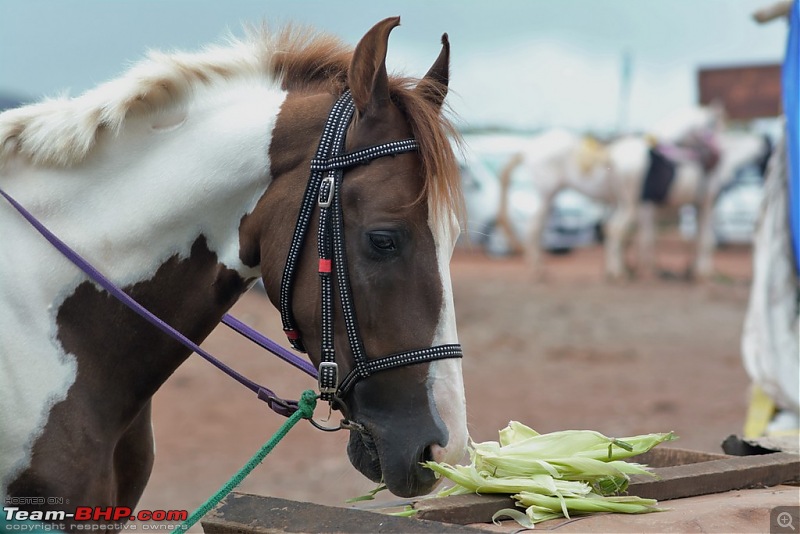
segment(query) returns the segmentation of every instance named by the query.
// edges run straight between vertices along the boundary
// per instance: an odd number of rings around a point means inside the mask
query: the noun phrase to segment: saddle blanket
[[[643,201],[652,202],[660,205],[665,203],[675,176],[676,164],[656,148],[650,148],[650,164],[643,185],[641,198]]]

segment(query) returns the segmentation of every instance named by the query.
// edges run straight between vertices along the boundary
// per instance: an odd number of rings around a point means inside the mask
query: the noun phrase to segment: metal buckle
[[[334,179],[330,176],[325,176],[321,182],[320,187],[318,199],[318,205],[322,208],[328,208],[331,204],[333,200],[334,196]]]
[[[321,394],[335,394],[338,388],[338,367],[337,363],[324,361],[320,363],[318,370],[318,383]],[[325,369],[329,369],[332,376],[332,386],[323,386],[322,381],[327,374]]]

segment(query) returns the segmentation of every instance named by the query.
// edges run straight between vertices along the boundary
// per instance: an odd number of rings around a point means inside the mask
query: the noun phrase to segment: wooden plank
[[[482,495],[468,494],[442,498],[426,499],[418,501],[413,505],[416,510],[418,519],[458,524],[489,523],[495,512],[505,508],[515,508],[515,501],[508,495],[503,494],[493,495]]]
[[[649,457],[655,463],[671,461],[680,463],[669,467],[656,467],[652,469],[659,478],[655,479],[643,476],[633,476],[628,489],[629,494],[661,501],[750,488],[775,486],[780,484],[800,482],[800,456],[787,453],[775,453],[755,456],[737,457],[665,448],[660,452]],[[489,522],[496,511],[505,508],[514,508],[513,501],[508,495],[461,495],[452,497],[419,500],[414,505],[419,517],[428,520],[462,524]],[[637,460],[647,458],[642,454]]]
[[[260,534],[294,532],[426,533],[430,534],[445,533],[479,534],[484,531],[479,528],[428,521],[415,518],[397,517],[349,508],[340,508],[304,502],[233,492],[203,519],[202,526],[206,534]]]
[[[787,453],[774,453],[754,456],[733,457],[710,461],[653,469],[660,479],[651,479],[641,475],[633,476],[628,489],[629,494],[661,500],[666,500],[757,487],[768,487],[780,484],[800,482],[800,456]]]
[[[727,455],[703,452],[677,448],[661,447],[663,448],[655,448],[645,453],[636,456],[630,459],[630,461],[646,465],[652,468],[668,467],[722,459],[731,457]]]

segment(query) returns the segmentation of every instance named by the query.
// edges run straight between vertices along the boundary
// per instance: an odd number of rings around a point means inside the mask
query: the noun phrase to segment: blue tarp
[[[796,270],[800,277],[800,0],[794,0],[789,18],[789,33],[782,77],[784,111],[786,119],[786,143],[788,163],[788,170],[787,174],[789,199],[789,215]]]

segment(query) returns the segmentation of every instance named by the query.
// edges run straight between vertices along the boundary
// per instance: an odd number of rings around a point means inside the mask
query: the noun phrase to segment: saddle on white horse
[[[661,205],[666,202],[675,176],[677,167],[684,164],[695,164],[702,168],[704,177],[708,177],[711,172],[715,169],[720,160],[721,150],[713,135],[704,135],[696,134],[678,143],[658,143],[651,139],[650,162],[643,184],[641,200]]]

